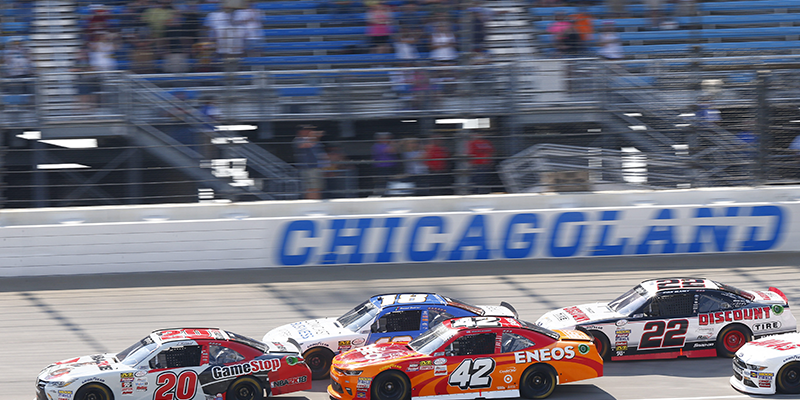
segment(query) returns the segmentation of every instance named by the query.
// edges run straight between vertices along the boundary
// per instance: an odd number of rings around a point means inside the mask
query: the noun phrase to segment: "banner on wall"
[[[622,207],[618,208],[520,211],[495,211],[435,214],[397,214],[366,216],[286,219],[269,229],[270,264],[282,266],[358,264],[367,263],[412,263],[416,262],[587,257],[770,251],[797,251],[800,235],[791,222],[791,212],[797,205],[762,204],[754,205],[650,207]]]

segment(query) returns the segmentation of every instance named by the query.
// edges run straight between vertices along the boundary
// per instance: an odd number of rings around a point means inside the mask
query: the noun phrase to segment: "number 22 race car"
[[[603,362],[593,345],[591,337],[580,331],[566,331],[554,332],[514,318],[496,317],[465,317],[447,320],[410,342],[391,342],[356,348],[334,357],[328,393],[333,400],[408,400],[421,397],[433,399],[459,399],[521,397],[539,399],[548,397],[558,384],[599,377],[603,375]]]
[[[595,303],[568,307],[546,313],[535,323],[549,329],[568,329],[581,326],[595,337],[595,343],[604,359],[659,359],[680,357],[711,357],[716,356],[733,357],[737,350],[754,337],[794,331],[796,327],[796,321],[790,310],[786,296],[775,287],[765,291],[746,291],[703,278],[648,279],[609,303]]]
[[[156,331],[119,353],[85,356],[54,363],[42,370],[37,379],[36,400],[110,400],[114,399],[149,400],[199,400],[214,399],[237,400],[261,400],[265,395],[286,393],[311,389],[310,370],[301,358],[297,344],[276,342],[264,343],[224,330],[204,328],[185,328]]]

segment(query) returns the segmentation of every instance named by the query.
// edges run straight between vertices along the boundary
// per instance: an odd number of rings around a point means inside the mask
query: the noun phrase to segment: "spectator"
[[[425,157],[427,166],[430,174],[429,185],[429,195],[445,195],[451,193],[450,186],[451,179],[450,172],[449,151],[441,144],[441,135],[433,135],[425,147]]]
[[[398,26],[400,31],[411,33],[415,35],[421,34],[424,30],[424,12],[418,9],[417,1],[406,1],[400,6],[398,15]]]
[[[113,35],[107,32],[100,32],[97,40],[89,43],[89,61],[92,68],[96,71],[112,71],[117,69],[117,64],[114,55],[116,48]]]
[[[3,64],[4,74],[6,78],[10,78],[7,84],[9,94],[28,94],[32,93],[31,84],[23,79],[33,77],[33,66],[27,48],[23,46],[22,41],[18,39],[11,39],[9,46],[4,52],[3,57]]]
[[[581,47],[583,49],[587,48],[594,41],[594,21],[591,15],[587,12],[585,8],[581,7],[577,12],[569,17],[572,21],[572,25],[577,33],[580,35]]]
[[[399,39],[394,43],[396,58],[403,60],[414,60],[419,58],[419,54],[416,45],[416,37],[412,32],[404,31],[400,34]]]
[[[217,105],[214,98],[207,98],[202,105],[199,110],[203,115],[212,121],[217,122],[221,121],[222,118],[221,111]]]
[[[431,80],[431,75],[428,69],[422,67],[426,66],[425,62],[419,61],[415,64],[417,68],[412,71],[411,76],[412,106],[415,109],[419,110],[428,109],[433,106],[432,102],[437,96]]]
[[[389,52],[391,40],[391,36],[393,32],[393,25],[392,12],[389,6],[381,2],[370,5],[366,14],[367,24],[367,35],[369,36],[371,44],[371,52],[381,54]]]
[[[552,39],[553,45],[558,53],[564,53],[566,48],[566,42],[567,36],[572,28],[572,24],[570,20],[568,20],[564,12],[557,12],[555,15],[555,19],[547,28],[547,32],[552,35]]]
[[[157,52],[160,53],[164,51],[166,42],[165,39],[166,30],[168,22],[173,18],[173,11],[168,0],[156,0],[152,6],[146,10],[142,16],[142,20],[147,24],[149,31],[149,36],[153,41]]]
[[[138,74],[146,74],[158,72],[156,65],[156,55],[150,41],[143,32],[140,32],[135,34],[130,43],[132,47],[131,52],[131,71]]]
[[[488,194],[491,190],[491,184],[492,168],[494,161],[495,150],[491,142],[484,138],[479,131],[473,131],[473,137],[467,142],[467,153],[469,157],[468,162],[471,175],[472,193],[479,194]]]
[[[601,31],[598,36],[598,43],[600,48],[597,53],[602,57],[609,60],[623,59],[623,50],[620,37],[616,32],[614,23],[611,21],[605,21],[601,27]]]
[[[439,64],[451,65],[454,64],[457,59],[458,55],[456,48],[456,38],[446,21],[442,20],[435,24],[434,31],[431,36],[431,50],[430,57]]]
[[[663,0],[645,0],[645,4],[651,21],[651,27],[655,29],[660,28],[662,20],[663,15],[662,14]]]
[[[327,152],[330,163],[329,167],[326,171],[327,179],[326,190],[328,198],[338,198],[353,197],[348,182],[355,173],[355,169],[340,145],[331,145]]]
[[[83,111],[91,111],[96,107],[97,101],[95,92],[99,91],[98,82],[98,75],[89,73],[92,71],[87,50],[81,49],[70,72],[76,73],[76,83],[78,94],[79,103]]]
[[[375,194],[381,196],[385,194],[387,183],[392,176],[398,173],[398,157],[397,150],[393,141],[391,133],[387,132],[379,132],[375,134],[377,142],[373,144],[371,150],[373,162],[374,190]]]
[[[262,12],[254,8],[248,4],[248,7],[236,10],[233,14],[234,24],[243,30],[244,44],[244,51],[247,56],[254,57],[260,55],[260,44],[263,38],[262,20],[264,16]]]
[[[418,196],[427,195],[428,168],[425,162],[425,150],[421,147],[417,138],[407,138],[403,140],[403,151],[402,155],[404,163],[404,172],[407,178],[414,186],[414,195]]]
[[[194,60],[193,67],[193,72],[215,72],[219,69],[215,60],[215,46],[213,42],[207,41],[197,41],[192,47],[192,52]]]
[[[238,60],[243,53],[244,43],[243,33],[241,27],[237,26],[233,18],[233,8],[226,2],[222,10],[213,12],[209,14],[205,22],[209,30],[209,36],[214,40],[217,57],[224,62],[226,72],[231,72],[238,69]]]
[[[323,168],[325,168],[327,163],[327,157],[319,140],[324,132],[317,131],[315,126],[311,125],[298,125],[297,135],[293,142],[295,165],[301,172],[303,181],[306,199],[321,199],[321,195],[324,188],[324,183]]]
[[[163,58],[164,64],[164,72],[171,73],[183,73],[188,71],[188,51],[191,51],[191,47],[186,47],[184,40],[183,17],[177,10],[171,14],[172,18],[166,23],[165,34],[166,51]]]
[[[87,22],[86,37],[86,42],[93,42],[99,39],[99,35],[103,32],[111,32],[111,27],[109,22],[110,18],[110,15],[106,6],[101,4],[94,4],[89,7],[91,14]]]

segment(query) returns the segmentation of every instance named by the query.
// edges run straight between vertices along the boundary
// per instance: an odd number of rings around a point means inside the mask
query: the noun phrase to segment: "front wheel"
[[[777,375],[776,384],[777,390],[782,393],[791,394],[800,394],[800,362],[793,362],[783,366],[779,371]]]
[[[263,390],[258,380],[251,376],[245,376],[236,380],[228,389],[226,393],[226,400],[264,400]]]
[[[556,384],[556,373],[552,366],[545,364],[534,364],[525,370],[520,381],[520,393],[522,397],[532,399],[543,399],[549,396],[554,391]]]
[[[332,364],[332,360],[334,356],[333,352],[325,348],[320,347],[316,347],[306,351],[303,356],[312,373],[312,379],[316,380],[328,378],[330,373],[330,369]]]
[[[92,383],[85,385],[78,390],[75,395],[75,400],[113,400],[113,395],[108,387],[104,385],[97,383]]]
[[[599,354],[604,361],[609,361],[611,358],[611,350],[610,343],[608,339],[605,334],[599,331],[592,330],[587,332],[594,337],[594,343],[597,350]]]
[[[717,337],[716,348],[718,356],[730,358],[734,357],[736,352],[745,344],[752,339],[750,332],[745,328],[741,326],[733,325],[724,328]]]
[[[371,399],[378,400],[411,400],[411,388],[410,383],[407,377],[401,373],[393,371],[387,371],[377,376],[371,384]]]

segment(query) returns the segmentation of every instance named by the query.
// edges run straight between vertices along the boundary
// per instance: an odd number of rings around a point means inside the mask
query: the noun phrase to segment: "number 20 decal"
[[[638,348],[643,349],[678,347],[684,346],[685,340],[685,336],[687,332],[689,324],[688,320],[683,319],[673,320],[668,322],[662,321],[653,321],[647,322],[644,326],[644,332],[641,338]]]
[[[449,386],[458,386],[461,390],[486,388],[491,387],[492,379],[490,375],[495,370],[495,361],[491,358],[480,358],[478,359],[464,359],[458,367],[453,371],[448,380]]]
[[[193,371],[189,370],[182,372],[178,377],[172,372],[163,373],[157,377],[156,382],[157,388],[154,395],[154,400],[187,400],[192,399],[195,395],[197,383],[197,374]]]

